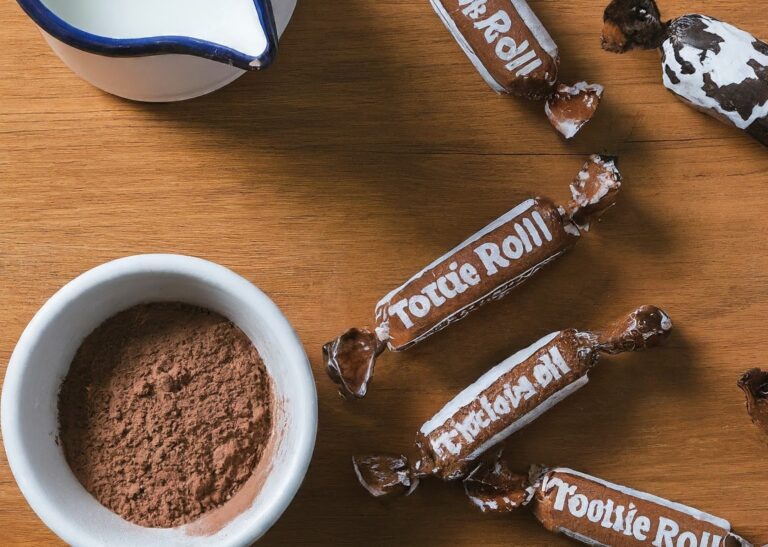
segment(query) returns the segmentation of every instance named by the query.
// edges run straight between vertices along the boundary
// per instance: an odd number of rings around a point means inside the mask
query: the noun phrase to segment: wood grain
[[[412,497],[383,505],[373,500],[356,484],[348,461],[354,452],[406,450],[421,423],[487,368],[546,333],[565,326],[598,327],[642,302],[662,305],[679,327],[666,349],[604,361],[587,388],[507,442],[509,458],[521,471],[531,461],[566,465],[689,504],[731,520],[735,528],[758,545],[768,542],[768,446],[748,420],[736,381],[743,369],[763,365],[768,307],[768,191],[766,150],[744,135],[684,106],[662,88],[657,54],[650,52],[615,57],[599,50],[602,1],[534,0],[530,2],[561,46],[564,80],[585,79],[605,84],[608,93],[595,121],[572,143],[564,143],[548,126],[540,105],[497,96],[485,86],[425,1],[303,0],[283,42],[279,63],[265,74],[251,74],[212,96],[177,105],[141,105],[107,96],[75,77],[49,50],[13,1],[0,4],[4,46],[0,52],[0,363],[5,367],[18,337],[39,306],[67,281],[97,264],[133,253],[170,252],[201,256],[234,269],[270,294],[295,325],[311,358],[319,390],[320,428],[314,462],[295,502],[264,540],[265,545],[552,545],[569,543],[544,532],[528,513],[493,519],[474,512],[456,486],[426,482]],[[369,322],[376,300],[424,265],[532,193],[565,199],[570,179],[591,152],[617,153],[627,183],[620,203],[577,249],[520,291],[407,352],[382,358],[371,396],[358,405],[340,402],[322,367],[320,346],[347,326]],[[0,461],[0,543],[6,545],[58,544],[56,539],[26,505],[4,460]],[[758,35],[768,36],[768,13],[747,0],[663,1],[666,17],[699,11],[734,22]]]

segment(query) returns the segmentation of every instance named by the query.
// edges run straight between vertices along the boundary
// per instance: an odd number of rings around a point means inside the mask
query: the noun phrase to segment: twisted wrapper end
[[[379,339],[375,331],[368,328],[352,328],[334,340],[325,344],[323,348],[323,355],[328,375],[339,387],[340,394],[344,397],[364,398],[367,393],[369,383],[372,379],[377,358],[386,348],[386,343]]]
[[[604,92],[604,87],[598,84],[589,84],[585,82],[580,82],[570,86],[559,82],[553,92],[547,99],[545,103],[545,112],[550,122],[565,139],[572,139],[585,124],[591,120],[598,108]]]
[[[729,533],[725,541],[725,545],[729,545],[733,544],[739,547],[756,547],[752,543],[738,535],[733,533]],[[763,546],[764,547],[768,547],[768,544]]]
[[[666,37],[668,23],[661,22],[661,14],[655,0],[613,0],[604,11],[604,25],[601,40],[602,49],[614,53],[624,53],[634,48],[653,49],[659,48]]]
[[[572,199],[567,208],[569,217],[581,230],[588,231],[592,220],[598,219],[609,209],[615,205],[622,185],[622,177],[617,165],[618,158],[611,156],[593,154],[585,163],[570,187]]]
[[[598,335],[597,349],[605,353],[614,354],[642,351],[663,344],[671,333],[673,326],[671,319],[666,312],[655,306],[645,305],[636,309],[627,316],[615,324],[609,330]]]
[[[535,492],[528,476],[517,474],[511,471],[506,463],[502,458],[502,452],[500,449],[487,461],[481,463],[464,479],[463,483],[465,492],[470,501],[484,513],[509,513],[529,504]]]
[[[394,497],[411,494],[419,484],[419,480],[410,469],[408,458],[402,455],[397,456],[381,455],[370,455],[366,456],[356,456],[352,458],[353,467],[359,482],[371,495],[377,498]]]
[[[744,391],[746,398],[747,410],[754,424],[761,428],[768,435],[768,372],[755,368],[744,373],[738,381],[738,386]]]

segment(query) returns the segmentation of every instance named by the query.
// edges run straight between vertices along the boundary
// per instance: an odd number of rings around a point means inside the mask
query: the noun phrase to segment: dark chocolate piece
[[[608,51],[622,53],[634,48],[651,49],[660,48],[662,55],[662,74],[664,85],[682,100],[697,109],[745,131],[761,143],[768,146],[768,44],[729,24],[707,16],[697,14],[685,15],[668,22],[662,22],[659,10],[654,0],[613,0],[604,12],[603,48]]]
[[[378,303],[375,309],[376,328],[352,329],[324,346],[323,352],[329,375],[339,386],[343,396],[364,397],[373,374],[376,359],[386,346],[392,351],[403,351],[464,317],[484,303],[501,298],[575,245],[583,230],[588,230],[590,220],[598,217],[615,203],[621,184],[621,177],[615,164],[615,158],[594,155],[587,161],[571,186],[572,201],[564,208],[545,198],[537,198],[526,200],[414,276],[402,286],[392,291]]]
[[[404,467],[403,457],[372,456],[355,458],[355,467],[358,477],[365,488],[376,496],[403,493],[414,487],[417,479],[431,475],[446,480],[462,479],[481,456],[588,383],[588,372],[597,364],[601,353],[613,354],[625,351],[639,351],[662,344],[671,332],[672,322],[662,309],[651,306],[642,306],[603,333],[584,332],[572,329],[552,333],[493,368],[459,394],[440,411],[423,425],[416,437],[414,455]],[[395,476],[388,470],[395,470],[399,471]]]

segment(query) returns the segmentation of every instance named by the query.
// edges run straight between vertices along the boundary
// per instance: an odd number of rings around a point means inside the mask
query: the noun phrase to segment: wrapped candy
[[[570,329],[553,333],[497,365],[460,393],[422,426],[417,435],[412,456],[362,456],[353,458],[354,468],[361,483],[373,496],[410,492],[420,478],[433,476],[446,480],[462,479],[479,458],[508,437],[587,384],[589,371],[596,365],[602,353],[615,354],[631,351],[640,351],[663,343],[671,332],[672,322],[664,311],[653,306],[642,306],[603,332],[589,332]]]
[[[572,248],[579,240],[583,230],[588,230],[591,221],[614,204],[621,185],[621,178],[613,158],[594,155],[588,160],[571,186],[572,200],[566,207],[558,206],[548,199],[540,197],[526,200],[414,276],[402,286],[392,291],[379,302],[375,309],[375,327],[353,328],[323,346],[324,358],[330,378],[339,385],[342,395],[361,398],[366,395],[377,358],[384,350],[403,351],[464,317],[485,303],[502,298],[550,263]]]
[[[620,53],[636,48],[660,50],[662,55],[662,74],[664,85],[679,98],[693,107],[745,131],[764,145],[768,145],[768,44],[732,25],[708,16],[697,14],[686,15],[663,23],[655,0],[613,0],[605,11],[602,41],[604,50]]]
[[[552,125],[566,138],[572,138],[593,116],[598,107],[604,91],[602,86],[580,82],[574,85],[566,85],[558,81],[559,64],[560,60],[557,46],[541,22],[525,0],[431,0],[432,6],[467,56],[490,87],[498,92],[532,100],[545,100],[545,112]]]
[[[465,491],[472,502],[483,512],[504,513],[527,507],[547,530],[564,535],[587,545],[609,545],[615,547],[651,546],[656,547],[753,547],[750,543],[734,533],[728,521],[687,506],[616,484],[567,468],[549,468],[533,467],[527,477],[511,472],[501,458],[479,465],[464,482]]]

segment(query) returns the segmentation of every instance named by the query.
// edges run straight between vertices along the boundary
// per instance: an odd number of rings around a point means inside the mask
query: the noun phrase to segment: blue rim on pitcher
[[[273,62],[278,48],[278,35],[271,0],[253,0],[267,43],[264,52],[256,57],[213,42],[185,36],[157,36],[142,38],[111,38],[90,33],[73,26],[58,16],[40,0],[17,0],[22,9],[46,32],[63,43],[84,51],[107,56],[120,57],[134,57],[167,54],[183,54],[201,57],[231,65],[244,70],[257,70],[265,68]]]

